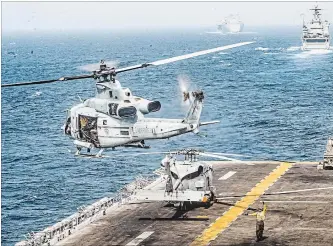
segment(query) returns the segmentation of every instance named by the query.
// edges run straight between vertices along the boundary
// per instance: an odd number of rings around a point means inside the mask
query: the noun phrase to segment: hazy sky
[[[89,29],[134,29],[149,28],[202,27],[213,27],[226,16],[230,14],[238,14],[246,26],[286,25],[291,26],[300,25],[302,19],[300,15],[304,13],[310,18],[309,8],[313,6],[316,2],[2,2],[2,27],[4,31],[23,30],[67,30],[76,29],[80,30]],[[320,2],[318,5],[324,9],[323,17],[333,23],[333,2]]]

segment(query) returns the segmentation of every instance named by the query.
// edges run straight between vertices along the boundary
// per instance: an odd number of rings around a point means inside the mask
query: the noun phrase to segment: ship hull
[[[302,46],[302,50],[328,50],[330,47],[330,43],[328,38],[303,38],[302,40],[303,44]]]

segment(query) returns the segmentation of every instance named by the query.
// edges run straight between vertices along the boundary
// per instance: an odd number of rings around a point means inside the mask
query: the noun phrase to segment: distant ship
[[[314,11],[313,15],[313,19],[307,24],[306,25],[303,18],[303,30],[302,41],[303,45],[302,46],[302,50],[324,49],[329,49],[330,47],[330,42],[329,25],[328,21],[322,21],[320,15],[321,17],[320,11],[322,10],[317,7],[319,6],[315,6],[314,9],[309,9]]]
[[[221,24],[218,25],[218,30],[224,33],[237,33],[242,32],[244,25],[244,23],[240,20],[238,16],[230,15],[223,20]]]

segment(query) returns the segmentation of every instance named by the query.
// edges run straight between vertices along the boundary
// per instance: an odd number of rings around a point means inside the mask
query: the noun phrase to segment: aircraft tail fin
[[[194,98],[191,103],[189,109],[185,118],[184,121],[185,122],[193,125],[194,131],[195,133],[199,132],[199,122],[202,110],[203,104],[204,95],[202,91],[195,91],[191,93],[191,97],[188,95],[187,94],[187,99],[190,100],[192,99],[190,98]]]

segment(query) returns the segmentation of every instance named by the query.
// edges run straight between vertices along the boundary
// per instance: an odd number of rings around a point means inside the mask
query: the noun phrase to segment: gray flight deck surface
[[[223,199],[208,208],[196,208],[187,212],[187,218],[182,218],[181,212],[172,207],[165,206],[163,202],[141,203],[123,205],[105,215],[100,219],[90,224],[57,243],[57,245],[78,245],[82,246],[117,245],[208,245],[269,245],[333,245],[333,188],[333,170],[317,170],[317,162],[292,164],[285,172],[280,172],[279,176],[273,174],[282,164],[278,162],[256,162],[252,165],[227,162],[212,162],[214,169],[214,185],[216,189],[216,196]],[[268,208],[265,223],[264,240],[260,242],[255,242],[255,233],[256,219],[252,216],[245,216],[243,212],[250,212],[261,206],[260,200],[265,200]],[[253,204],[244,195],[254,189],[260,189],[265,182],[270,183],[264,195],[257,197]],[[276,192],[311,189],[329,188],[325,189],[286,194],[268,194]],[[249,209],[234,203],[243,199],[249,205]],[[207,227],[218,232],[213,237],[210,230],[206,231]],[[233,218],[224,218],[228,213],[224,214],[227,210]],[[224,224],[226,220],[230,220],[229,225]],[[238,198],[228,196],[239,196]]]

